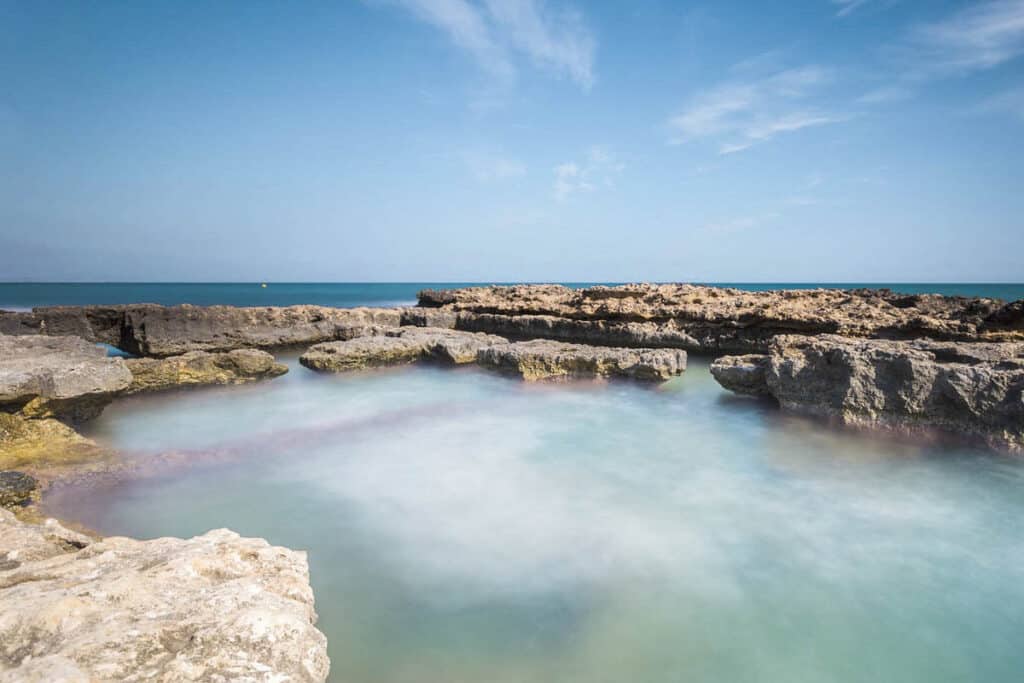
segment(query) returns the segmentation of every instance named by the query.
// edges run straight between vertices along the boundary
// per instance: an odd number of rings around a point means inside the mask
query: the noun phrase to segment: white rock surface
[[[320,682],[326,679],[329,667],[325,636],[314,627],[316,617],[305,554],[220,529],[188,540],[166,538],[144,541],[113,537],[97,541],[68,530],[51,520],[42,526],[23,523],[6,510],[0,511],[0,682],[45,681],[269,681]]]

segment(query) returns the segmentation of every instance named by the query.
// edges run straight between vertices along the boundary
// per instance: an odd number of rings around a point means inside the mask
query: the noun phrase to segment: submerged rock
[[[546,340],[529,341],[491,345],[478,351],[476,360],[481,366],[519,376],[528,381],[538,380],[607,377],[622,377],[645,381],[664,381],[685,371],[687,358],[685,351],[670,349],[640,349],[603,347],[564,343]]]
[[[8,507],[23,506],[30,502],[34,493],[38,488],[38,483],[35,478],[23,472],[17,471],[0,471],[0,507]]]
[[[188,540],[165,538],[143,541],[115,537],[97,541],[65,529],[51,519],[42,525],[25,524],[4,509],[0,514],[0,681],[86,680],[325,681],[329,668],[325,637],[315,627],[316,616],[305,553],[269,545],[265,540],[245,538],[223,528]]]
[[[766,356],[718,359],[712,366],[712,373],[725,388],[744,393],[762,393],[774,397],[784,409],[838,419],[842,424],[876,427],[905,432],[940,431],[984,441],[996,449],[1024,453],[1024,343],[960,343],[925,340],[900,341],[854,339],[832,335],[814,337],[781,336],[774,339]]]
[[[76,421],[94,418],[119,393],[128,387],[132,376],[121,359],[108,357],[102,348],[76,337],[10,336],[0,335],[0,410],[19,413],[27,417],[38,418],[54,417]]]
[[[517,338],[539,338],[612,346],[684,348],[693,351],[745,353],[766,351],[772,337],[782,334],[840,334],[845,336],[913,339],[923,337],[967,341],[1024,341],[1024,322],[1020,302],[1008,305],[997,299],[898,294],[887,290],[778,290],[757,292],[728,288],[678,284],[661,285],[637,284],[612,287],[573,289],[557,285],[498,286],[419,292],[419,305],[427,310],[455,315],[455,328],[486,332]]]
[[[288,369],[286,365],[275,362],[274,357],[267,352],[251,349],[239,349],[228,352],[216,353],[197,351],[161,359],[148,358],[128,359],[126,364],[132,375],[132,381],[126,393],[140,393],[192,386],[237,384],[276,377],[286,373]]]
[[[498,343],[504,343],[506,339],[490,335],[469,333],[437,328],[404,327],[387,331],[383,334],[315,345],[300,357],[300,363],[309,368],[320,371],[345,371],[405,364],[430,359],[452,364],[475,362],[479,349]]]

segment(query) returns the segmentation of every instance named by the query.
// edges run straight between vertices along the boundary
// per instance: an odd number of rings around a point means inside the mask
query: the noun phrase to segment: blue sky
[[[0,280],[382,280],[1023,281],[1024,263],[1024,0],[961,2],[897,0],[803,0],[784,3],[631,1],[602,3],[525,0],[368,0],[364,2],[0,2]]]

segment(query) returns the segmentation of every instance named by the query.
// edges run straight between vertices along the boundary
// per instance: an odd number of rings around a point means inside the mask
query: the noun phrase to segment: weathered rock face
[[[127,388],[131,380],[131,374],[121,359],[107,357],[103,349],[76,337],[16,336],[0,335],[0,411],[19,412],[26,417],[41,418],[55,417],[72,420],[82,420],[94,417],[120,392]]]
[[[543,340],[491,345],[477,352],[477,363],[484,367],[520,376],[527,381],[605,377],[621,377],[644,381],[664,381],[682,373],[686,366],[686,352],[674,349],[635,349],[600,347]]]
[[[517,375],[527,380],[567,378],[623,377],[647,381],[662,381],[682,373],[686,364],[686,352],[674,349],[643,349],[613,348],[561,343],[545,340],[509,343],[507,339],[493,335],[434,328],[403,327],[378,335],[316,345],[300,357],[300,362],[311,369],[325,371],[344,371],[404,364],[425,360],[435,360],[447,364],[465,364],[474,362],[484,367]]]
[[[725,356],[715,359],[710,366],[710,372],[721,386],[736,393],[758,396],[763,395],[770,395],[765,374],[768,364],[769,356],[760,354],[749,354],[740,356]]]
[[[937,430],[979,439],[997,449],[1024,453],[1024,343],[958,343],[927,340],[898,341],[854,339],[830,335],[814,337],[781,336],[774,339],[767,356],[717,360],[712,366],[712,373],[725,388],[774,396],[784,409],[835,418],[846,424],[877,427],[908,432]]]
[[[127,359],[126,364],[132,375],[132,381],[126,392],[130,394],[196,386],[237,384],[276,377],[286,373],[288,369],[284,364],[277,363],[272,355],[266,352],[252,349],[239,349],[228,352],[216,353],[197,351],[161,359],[151,358]]]
[[[376,327],[396,327],[401,319],[401,310],[366,308],[345,309],[315,306],[305,306],[245,308],[226,306],[203,307],[186,305],[168,307],[152,304],[118,306],[54,307],[37,308],[31,313],[0,312],[0,331],[9,334],[74,334],[90,341],[108,343],[135,355],[165,357],[196,351],[216,352],[244,348],[269,348],[309,344],[359,336]]]
[[[189,540],[163,538],[144,542],[116,537],[97,541],[65,529],[51,519],[44,525],[23,524],[5,509],[0,512],[0,681],[96,680],[221,681],[325,681],[329,667],[325,637],[314,626],[316,619],[305,554],[271,545],[261,539],[247,539],[223,528]]]
[[[766,350],[771,337],[781,334],[837,334],[856,337],[906,339],[923,337],[971,341],[1024,341],[1024,317],[1021,313],[1021,302],[1006,304],[994,299],[895,294],[887,290],[785,290],[760,292],[692,285],[635,285],[596,287],[576,290],[556,285],[499,286],[420,292],[420,307],[455,315],[455,329],[489,332],[515,338],[541,338],[615,346],[684,348],[692,351],[741,353]]]
[[[26,467],[61,467],[68,464],[95,461],[106,453],[94,443],[57,419],[27,419],[19,415],[0,412],[0,469],[10,469]]]
[[[491,335],[469,333],[437,328],[405,327],[387,331],[381,335],[361,337],[345,341],[329,342],[315,345],[300,357],[300,363],[311,369],[322,371],[344,371],[404,364],[430,359],[452,364],[475,362],[478,349],[497,343],[504,343],[505,339]]]
[[[6,470],[0,472],[0,507],[11,507],[27,505],[32,499],[33,495],[39,486],[37,480],[24,472]]]

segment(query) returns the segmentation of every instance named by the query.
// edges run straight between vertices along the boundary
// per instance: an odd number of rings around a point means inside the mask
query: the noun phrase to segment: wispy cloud
[[[824,111],[808,103],[810,97],[831,81],[831,72],[815,65],[801,68],[782,70],[757,80],[747,80],[727,82],[698,94],[682,111],[669,120],[669,126],[672,131],[671,144],[681,144],[702,139],[713,139],[718,141],[719,154],[735,153],[771,139],[777,135],[846,120],[849,116]]]
[[[470,54],[486,72],[503,81],[512,80],[517,72],[515,56],[524,56],[537,67],[571,79],[584,89],[589,89],[595,81],[593,69],[596,39],[586,26],[581,13],[567,8],[558,9],[538,0],[389,0],[384,3],[403,7],[419,19],[444,32],[455,45]]]
[[[844,17],[849,15],[868,2],[870,0],[831,0],[831,4],[838,6],[836,16],[840,17]]]
[[[942,20],[917,26],[909,34],[904,51],[912,61],[912,75],[923,78],[962,74],[992,68],[1021,56],[1024,52],[1024,0],[995,0],[966,7]]]
[[[557,165],[554,169],[554,194],[557,199],[562,200],[573,194],[592,192],[600,187],[613,187],[617,177],[626,167],[604,148],[596,146],[591,148],[583,162],[570,161]]]

